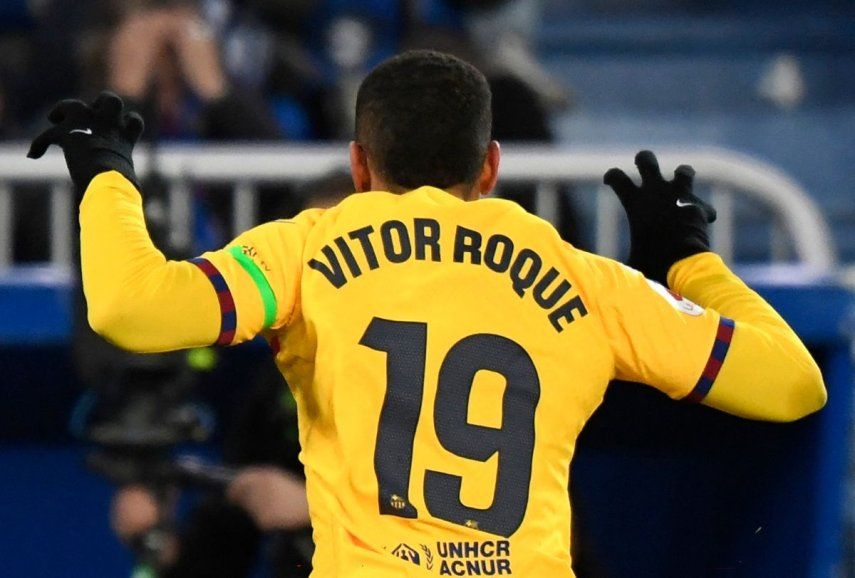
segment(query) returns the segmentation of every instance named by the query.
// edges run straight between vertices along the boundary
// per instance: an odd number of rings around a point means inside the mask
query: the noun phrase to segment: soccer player
[[[490,137],[490,94],[483,76],[467,63],[437,52],[409,52],[382,63],[364,79],[357,98],[355,139],[349,147],[355,194],[328,210],[314,209],[246,231],[225,248],[185,262],[166,261],[147,236],[131,153],[143,122],[107,92],[89,106],[79,101],[62,101],[49,116],[54,125],[34,141],[29,156],[40,157],[50,144],[60,144],[82,200],[80,207],[82,276],[92,327],[117,345],[141,352],[243,342],[260,335],[267,339],[298,403],[300,438],[315,542],[314,577],[474,576],[571,577],[568,472],[578,434],[601,401],[610,379],[647,383],[674,398],[700,403],[751,419],[793,421],[823,407],[827,396],[817,364],[782,318],[708,250],[707,229],[714,211],[692,194],[692,169],[680,166],[671,182],[663,179],[652,152],[638,154],[641,187],[616,168],[605,175],[628,211],[632,244],[630,260],[640,271],[565,244],[549,224],[505,200],[479,198],[495,188],[501,149]]]

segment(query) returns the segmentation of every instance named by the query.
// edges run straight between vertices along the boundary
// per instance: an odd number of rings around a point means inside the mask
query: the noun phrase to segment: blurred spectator
[[[351,0],[318,1],[312,16],[306,18],[304,40],[315,57],[303,59],[322,80],[306,104],[315,125],[317,137],[326,138],[350,138],[353,124],[352,112],[359,81],[370,67],[395,52],[414,47],[432,48],[462,55],[494,77],[511,77],[526,85],[538,101],[537,107],[547,113],[570,103],[569,91],[544,70],[533,54],[532,37],[539,23],[540,0],[373,0],[366,2]],[[274,27],[269,32],[275,36],[279,34]]]
[[[142,110],[147,122],[146,138],[155,143],[163,139],[222,140],[271,140],[284,136],[261,97],[232,83],[223,68],[223,51],[213,27],[203,20],[199,6],[191,2],[104,2],[102,26],[109,24],[84,50],[88,87],[108,86],[123,96],[130,106]],[[214,493],[194,508],[185,525],[173,537],[173,547],[166,553],[170,576],[249,576],[258,556],[263,532],[272,532],[274,566],[282,577],[307,576],[312,544],[305,532],[293,532],[308,525],[308,515],[297,456],[296,424],[292,406],[282,405],[284,383],[276,372],[263,376],[227,439],[224,458],[229,465],[250,466],[242,470],[226,496]],[[108,380],[123,388],[134,388],[139,372],[129,371],[144,359],[158,358],[178,372],[180,361],[162,356],[135,356],[119,351],[92,334],[81,315],[77,316],[75,347],[77,364],[85,383],[91,387]],[[114,501],[113,526],[129,542],[172,513],[159,511],[153,495],[140,486],[119,490]],[[281,188],[262,190],[262,214],[266,219],[294,213],[296,200]],[[206,205],[213,210],[222,231],[226,231],[230,208],[226,196],[205,188],[211,194]],[[163,196],[164,182],[156,177],[143,183],[147,210]],[[169,247],[164,234],[158,245],[173,256],[186,257],[189,247]],[[218,245],[226,241],[224,232],[209,242]]]
[[[37,113],[43,123],[45,103],[74,94],[89,99],[106,87],[114,90],[125,98],[129,107],[142,111],[147,125],[144,138],[154,143],[164,140],[204,140],[237,141],[280,140],[284,135],[262,96],[231,81],[221,63],[222,48],[212,26],[204,19],[200,3],[183,0],[83,0],[73,3],[44,0],[35,16],[33,33],[21,39],[0,37],[0,48],[12,41],[16,50],[0,51],[0,137],[17,138],[30,134],[25,121]],[[20,262],[48,260],[48,244],[44,234],[34,234],[31,228],[47,221],[48,201],[43,189],[28,190],[16,200],[15,261]],[[227,195],[210,188],[196,190],[198,198],[208,197],[206,203],[196,203],[197,219],[203,240],[201,247],[175,247],[179,252],[191,253],[224,243],[229,236],[230,210]],[[261,190],[261,213],[271,203],[281,205],[289,196],[287,189],[278,187]],[[159,191],[146,182],[147,201],[154,199]],[[144,149],[156,159],[156,147]]]
[[[266,564],[277,578],[295,578],[309,575],[313,548],[309,527],[310,523],[301,466],[298,461],[299,444],[297,438],[296,406],[273,362],[263,368],[258,382],[239,410],[237,419],[226,437],[223,454],[226,464],[242,467],[226,493],[212,491],[193,507],[184,522],[168,535],[169,547],[165,549],[165,577],[198,578],[237,578],[251,575],[265,544]],[[161,511],[151,491],[142,486],[128,486],[118,491],[113,499],[111,525],[120,538],[130,544],[175,513]]]
[[[147,125],[145,137],[153,144],[147,150],[156,161],[156,144],[162,139],[223,140],[267,140],[281,136],[261,99],[237,88],[227,79],[220,62],[220,47],[211,27],[204,22],[196,3],[183,1],[149,2],[141,0],[118,2],[110,0],[101,3],[101,33],[93,32],[91,45],[84,50],[84,69],[87,73],[84,93],[95,93],[105,86],[123,95],[129,107],[143,111]],[[77,308],[74,319],[74,350],[78,371],[85,386],[102,390],[118,387],[130,388],[147,379],[153,365],[178,375],[184,364],[181,354],[141,356],[119,350],[93,333],[86,322],[82,293],[76,293]],[[152,163],[155,170],[144,178],[142,185],[151,234],[159,248],[171,258],[184,259],[209,247],[225,244],[230,235],[230,202],[225,190],[197,187],[194,220],[199,225],[196,239],[202,246],[188,246],[184,242],[176,243],[167,230],[167,182],[156,173],[156,162]],[[276,206],[293,208],[295,201],[285,188],[276,187],[260,191],[264,197],[272,197]]]
[[[457,6],[462,10],[466,29],[471,39],[490,67],[501,70],[522,80],[536,93],[548,109],[561,109],[571,105],[571,95],[567,88],[546,71],[535,55],[533,48],[534,36],[539,29],[543,0],[448,0],[450,4]]]
[[[238,13],[201,9],[210,4],[181,0],[135,0],[128,2],[102,0],[105,9],[100,26],[107,26],[93,41],[87,51],[88,86],[108,86],[128,100],[131,107],[141,110],[148,125],[144,137],[154,144],[164,140],[223,141],[263,141],[280,140],[286,136],[264,99],[252,86],[242,86],[226,73],[223,62],[225,50],[217,31],[239,17]],[[236,232],[230,230],[231,206],[226,188],[196,188],[197,197],[207,201],[196,205],[197,246],[178,248],[194,254],[224,243]],[[259,212],[263,220],[272,219],[271,206],[280,207],[289,201],[288,212],[292,212],[300,206],[286,187],[269,186],[259,190]],[[152,156],[156,161],[156,148],[150,148]]]
[[[90,87],[108,87],[130,101],[132,107],[140,109],[147,121],[147,136],[154,139],[165,138],[232,140],[274,140],[283,136],[261,97],[231,83],[224,72],[221,59],[221,46],[210,23],[206,22],[195,3],[186,1],[154,2],[136,0],[129,2],[107,2],[104,24],[116,21],[88,47],[86,62]]]
[[[167,577],[234,578],[250,575],[257,562],[263,534],[269,537],[268,562],[278,578],[294,578],[307,576],[311,570],[312,541],[309,526],[310,522],[301,465],[298,460],[299,446],[295,402],[274,363],[262,366],[256,385],[238,411],[238,416],[225,439],[223,457],[226,464],[240,468],[237,476],[225,493],[213,492],[193,508],[186,521],[170,539],[170,547],[166,549]],[[161,511],[151,491],[141,486],[128,486],[118,491],[114,497],[111,521],[114,531],[127,543],[131,543],[147,531],[171,517],[173,513]],[[349,172],[342,169],[302,184],[300,191],[307,198],[306,207],[328,208],[336,204],[354,190]]]

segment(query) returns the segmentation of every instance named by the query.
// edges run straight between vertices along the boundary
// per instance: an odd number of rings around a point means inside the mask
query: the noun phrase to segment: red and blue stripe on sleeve
[[[691,393],[684,398],[685,401],[697,403],[703,400],[707,395],[711,389],[719,373],[728,351],[732,340],[735,324],[733,320],[725,317],[721,317],[712,350],[702,374]]]
[[[216,292],[220,307],[221,317],[221,323],[219,335],[216,341],[216,345],[229,345],[233,342],[236,331],[236,310],[234,300],[230,290],[225,280],[220,272],[211,262],[204,258],[198,257],[188,261],[198,266],[208,278]]]

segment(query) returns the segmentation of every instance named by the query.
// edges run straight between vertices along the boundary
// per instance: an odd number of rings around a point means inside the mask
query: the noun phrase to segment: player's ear
[[[499,141],[492,140],[488,145],[487,152],[478,182],[478,192],[482,195],[487,195],[495,188],[498,177],[500,158],[501,157]]]
[[[349,146],[351,175],[353,180],[354,187],[357,192],[371,191],[371,176],[369,168],[367,153],[363,147],[356,141],[351,141]]]

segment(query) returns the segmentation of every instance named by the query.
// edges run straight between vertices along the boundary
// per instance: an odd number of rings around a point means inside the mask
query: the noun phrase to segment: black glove
[[[83,194],[93,178],[102,172],[114,170],[125,176],[139,189],[132,158],[132,151],[144,128],[143,118],[135,112],[125,112],[122,100],[112,92],[102,92],[91,106],[79,100],[63,100],[52,109],[47,118],[54,124],[34,139],[27,156],[34,159],[40,158],[53,143],[62,148],[70,174],[79,196]]]
[[[698,253],[709,251],[708,224],[716,220],[716,211],[692,193],[694,170],[689,165],[681,165],[675,171],[673,181],[666,181],[661,174],[657,159],[653,153],[645,150],[638,153],[634,158],[643,182],[639,188],[621,169],[613,168],[605,173],[603,182],[614,190],[626,211],[629,220],[631,247],[628,265],[642,272],[648,278],[667,286],[667,272],[675,262]]]

